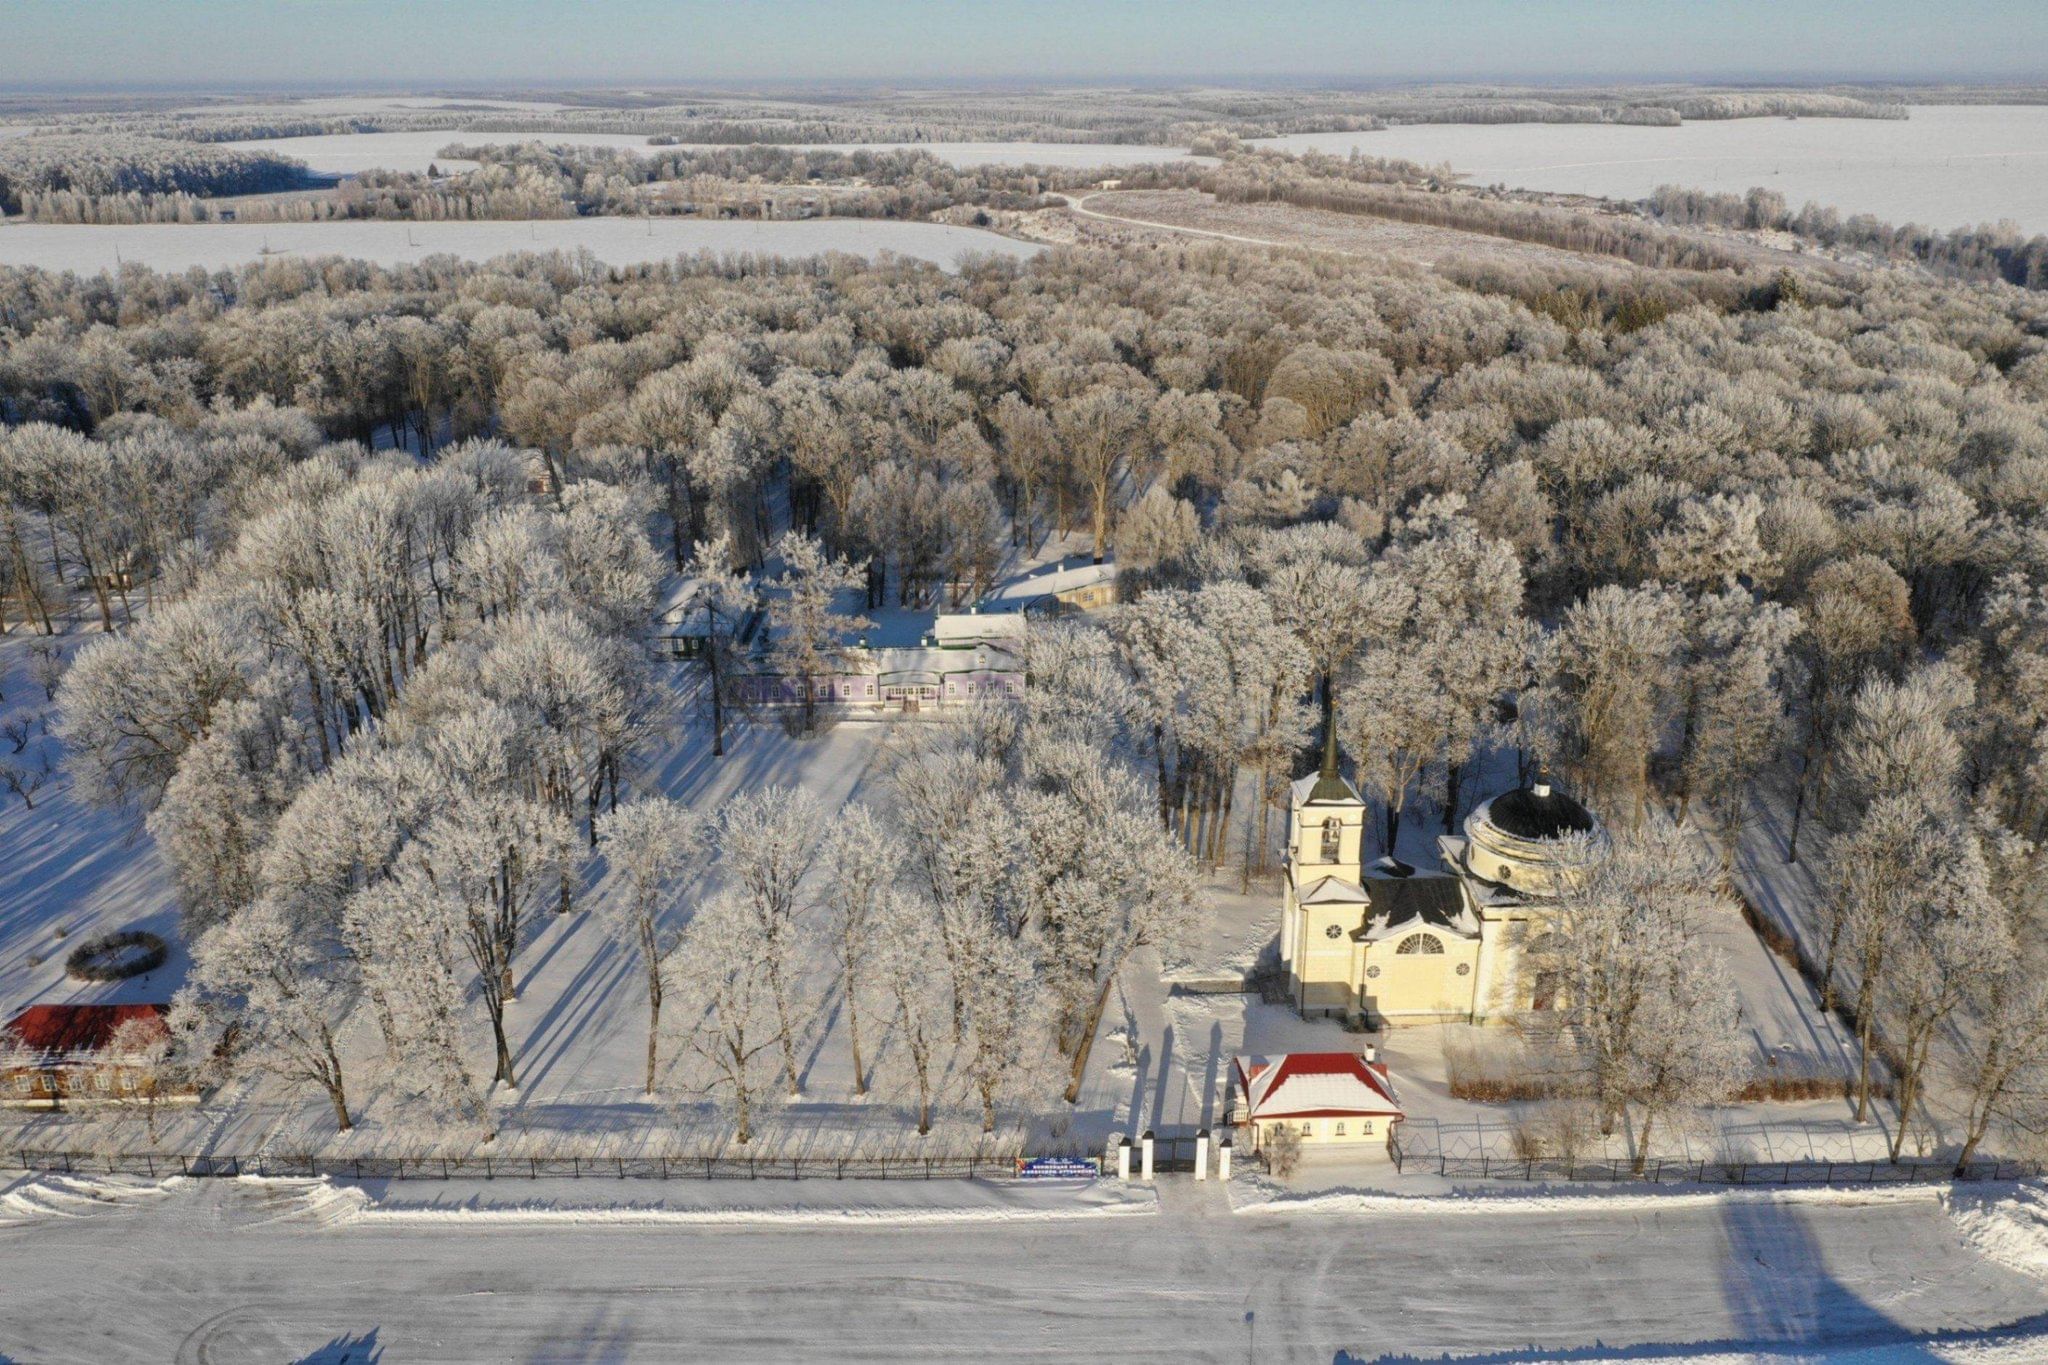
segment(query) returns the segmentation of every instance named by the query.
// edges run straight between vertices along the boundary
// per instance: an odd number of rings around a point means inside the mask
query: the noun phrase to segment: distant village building
[[[1249,1135],[1251,1150],[1261,1150],[1282,1127],[1298,1136],[1304,1150],[1336,1150],[1353,1155],[1387,1155],[1392,1134],[1405,1115],[1388,1068],[1370,1048],[1364,1055],[1350,1052],[1297,1053],[1274,1056],[1237,1056],[1233,1065],[1234,1094],[1231,1115],[1235,1132]]]
[[[1302,1014],[1339,1017],[1371,1028],[1415,1023],[1500,1021],[1520,1010],[1549,1007],[1553,990],[1548,978],[1522,968],[1555,911],[1557,890],[1570,872],[1560,860],[1560,841],[1570,835],[1598,832],[1597,820],[1577,802],[1544,780],[1485,801],[1466,818],[1463,836],[1443,836],[1437,844],[1445,872],[1422,872],[1387,857],[1367,866],[1362,853],[1367,804],[1338,772],[1336,742],[1331,733],[1319,772],[1293,784],[1279,950],[1294,1003]]]
[[[12,1105],[46,1105],[53,1108],[74,1101],[131,1101],[145,1099],[155,1086],[157,1102],[198,1099],[197,1087],[189,1080],[166,1080],[162,1068],[141,1055],[114,1051],[115,1038],[123,1025],[139,1019],[155,1024],[155,1036],[167,1039],[166,1004],[45,1004],[30,1006],[14,1016],[0,1033],[0,1101]]]

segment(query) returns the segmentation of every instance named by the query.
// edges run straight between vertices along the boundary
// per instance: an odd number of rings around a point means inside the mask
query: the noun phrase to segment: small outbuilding
[[[1250,1134],[1253,1151],[1261,1148],[1282,1127],[1297,1135],[1304,1150],[1329,1150],[1361,1155],[1386,1156],[1393,1129],[1405,1116],[1387,1066],[1369,1048],[1365,1054],[1342,1052],[1280,1054],[1275,1056],[1240,1055],[1234,1059],[1235,1102],[1233,1123],[1238,1132]]]
[[[55,1106],[71,1100],[196,1100],[198,1089],[187,1080],[169,1081],[159,1057],[148,1055],[169,1038],[165,1003],[132,1004],[39,1004],[20,1011],[0,1032],[0,1103]]]

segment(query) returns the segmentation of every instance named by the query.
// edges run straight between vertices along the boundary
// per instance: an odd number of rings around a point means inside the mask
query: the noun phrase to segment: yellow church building
[[[1523,970],[1523,962],[1548,925],[1563,876],[1560,841],[1576,833],[1597,833],[1598,823],[1584,807],[1544,779],[1484,801],[1465,820],[1462,836],[1444,836],[1437,842],[1444,872],[1424,873],[1389,857],[1363,862],[1367,803],[1339,771],[1334,727],[1330,728],[1320,771],[1293,783],[1279,952],[1296,1008],[1305,1015],[1338,1017],[1373,1028],[1419,1023],[1503,1021],[1517,1011],[1550,1005],[1550,984],[1541,973]]]

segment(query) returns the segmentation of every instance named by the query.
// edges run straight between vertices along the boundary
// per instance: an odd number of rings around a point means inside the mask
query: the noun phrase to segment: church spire
[[[1358,801],[1357,793],[1340,775],[1338,759],[1338,742],[1335,723],[1334,698],[1326,691],[1324,704],[1325,736],[1323,757],[1316,781],[1310,791],[1308,800],[1313,802]]]

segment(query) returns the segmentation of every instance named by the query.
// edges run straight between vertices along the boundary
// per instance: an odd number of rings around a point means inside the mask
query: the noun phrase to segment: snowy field
[[[94,273],[134,262],[160,270],[220,269],[277,256],[346,256],[386,264],[414,263],[434,255],[452,254],[469,260],[484,260],[514,252],[588,249],[608,265],[629,266],[703,252],[806,256],[837,251],[870,257],[885,252],[955,268],[969,255],[1031,256],[1044,248],[974,228],[928,223],[857,219],[794,221],[714,221],[687,219],[570,218],[521,222],[504,221],[421,223],[367,221],[303,224],[56,225],[11,223],[0,226],[0,263]]]
[[[316,174],[347,175],[371,169],[424,172],[431,163],[446,171],[472,169],[475,162],[440,157],[439,150],[452,144],[491,145],[547,144],[652,150],[648,137],[634,134],[425,130],[244,140],[222,144],[226,147],[269,152],[300,159]],[[921,150],[958,167],[1031,164],[1066,167],[1112,167],[1191,159],[1213,165],[1214,157],[1190,158],[1183,150],[1170,147],[1121,144],[1007,142],[964,143],[934,142],[927,143],[881,142],[874,143],[784,144],[802,149],[835,152]],[[676,144],[684,148],[731,150],[730,144]]]
[[[1549,1360],[2013,1363],[2043,1359],[2048,1285],[1996,1253],[2039,1240],[1996,1191],[1954,1208],[1936,1192],[1586,1196],[1577,1194],[1260,1207],[1256,1187],[1240,1187],[1237,1212],[1218,1185],[1161,1184],[1156,1205],[1072,1187],[1045,1193],[995,1186],[814,1182],[762,1192],[746,1181],[678,1192],[601,1182],[543,1196],[519,1182],[398,1194],[295,1182],[172,1182],[166,1187],[68,1181],[0,1190],[0,1269],[6,1284],[0,1358],[42,1362],[363,1360],[512,1361],[1031,1359],[1410,1362],[1479,1358],[1496,1365]],[[801,1197],[842,1211],[791,1227],[780,1206]],[[664,1217],[649,1204],[688,1201],[698,1216]]]
[[[1342,155],[1352,151],[1451,166],[1477,183],[1628,199],[1644,198],[1662,183],[1736,194],[1758,185],[1782,192],[1794,209],[1809,200],[1896,223],[1914,222],[1942,230],[2009,219],[2030,232],[2048,231],[2048,106],[1914,106],[1910,120],[1752,119],[1689,122],[1674,128],[1579,124],[1409,125],[1379,131],[1295,134],[1252,144],[1296,152],[1312,149]]]

